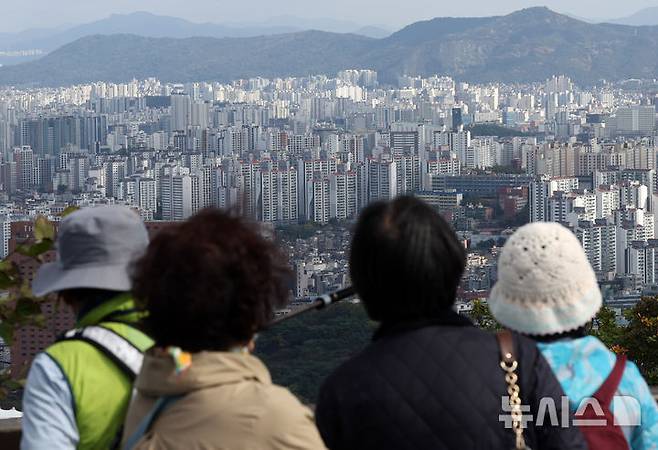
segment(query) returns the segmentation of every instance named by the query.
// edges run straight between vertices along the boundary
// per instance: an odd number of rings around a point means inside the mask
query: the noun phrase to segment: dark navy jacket
[[[381,449],[512,450],[515,446],[514,434],[498,418],[503,413],[501,397],[508,394],[504,374],[499,365],[500,354],[495,336],[473,326],[466,318],[451,312],[439,320],[383,326],[377,331],[371,344],[362,352],[338,368],[325,382],[321,389],[316,410],[317,425],[326,444],[331,450]],[[522,401],[531,406],[531,412],[535,417],[541,397],[552,397],[560,418],[563,392],[546,361],[531,340],[515,335]],[[587,449],[585,442],[577,428],[554,426],[534,427],[531,423],[525,433],[527,445],[534,450],[555,449]]]

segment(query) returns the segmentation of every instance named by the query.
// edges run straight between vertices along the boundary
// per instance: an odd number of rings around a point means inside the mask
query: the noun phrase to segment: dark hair
[[[119,291],[91,288],[75,288],[58,291],[57,294],[62,301],[73,308],[79,319],[95,308],[108,301],[124,293],[125,292]]]
[[[145,326],[159,346],[177,346],[189,352],[228,350],[231,346],[248,342],[257,330],[263,327],[272,319],[275,308],[286,304],[288,291],[287,286],[289,271],[286,265],[287,259],[282,256],[275,245],[260,235],[255,226],[236,216],[214,209],[206,209],[184,222],[163,228],[151,242],[145,255],[137,262],[134,278],[134,292],[137,299],[145,303],[149,312]]]
[[[448,223],[426,203],[414,197],[403,196],[389,202],[378,202],[370,205],[360,215],[353,238],[350,259],[350,273],[354,287],[363,302],[370,317],[380,322],[392,322],[437,317],[453,306],[458,286],[465,267],[465,250]]]
[[[93,288],[75,288],[71,289],[67,289],[56,292],[64,301],[69,303],[92,304],[100,304],[110,300],[124,293],[123,291],[119,291]]]

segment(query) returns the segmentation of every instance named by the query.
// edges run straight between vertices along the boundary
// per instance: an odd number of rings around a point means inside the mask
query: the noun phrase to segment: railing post
[[[17,450],[20,448],[21,430],[21,419],[5,419],[0,421],[0,448],[4,450]]]

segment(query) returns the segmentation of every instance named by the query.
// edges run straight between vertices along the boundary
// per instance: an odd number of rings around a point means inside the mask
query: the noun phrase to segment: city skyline
[[[575,3],[568,0],[544,0],[540,2],[530,2],[522,0],[502,0],[494,3],[480,0],[450,4],[437,3],[431,0],[411,0],[402,9],[392,1],[388,5],[376,0],[362,0],[356,4],[347,0],[336,0],[331,11],[327,10],[326,5],[317,1],[291,0],[272,2],[265,0],[257,0],[248,4],[234,3],[228,4],[219,0],[189,0],[184,10],[176,0],[117,0],[110,3],[102,3],[79,0],[65,0],[57,3],[44,0],[25,0],[20,3],[20,8],[5,5],[0,16],[0,26],[5,34],[44,28],[65,28],[105,18],[113,14],[125,14],[143,11],[180,18],[199,23],[212,23],[232,25],[261,25],[265,22],[280,24],[287,15],[296,18],[349,22],[362,26],[383,26],[393,31],[414,22],[439,17],[476,17],[504,15],[520,9],[537,6],[545,6],[564,14],[593,21],[613,20],[629,16],[642,9],[657,6],[653,0],[632,0],[625,2],[586,0]]]
[[[55,88],[0,88],[0,256],[8,255],[19,240],[29,238],[33,217],[42,215],[54,221],[67,206],[90,207],[111,204],[130,206],[152,229],[187,219],[207,206],[230,209],[260,223],[265,233],[278,239],[293,271],[292,305],[349,286],[348,259],[351,224],[369,203],[411,194],[431,205],[450,223],[468,251],[467,265],[457,297],[457,310],[468,315],[474,300],[486,298],[497,277],[497,258],[502,244],[514,228],[530,221],[559,222],[575,232],[604,290],[605,301],[619,312],[633,307],[643,293],[652,293],[658,285],[658,202],[656,126],[657,82],[653,80],[627,86],[624,82],[584,88],[562,74],[531,84],[470,84],[446,76],[400,77],[395,86],[380,85],[376,70],[346,69],[335,74],[270,79],[263,77],[220,82],[165,83],[153,78],[116,84],[103,82]],[[53,338],[50,331],[21,337],[13,349],[13,363],[30,358]],[[50,322],[59,327],[71,326],[71,314],[52,315]]]

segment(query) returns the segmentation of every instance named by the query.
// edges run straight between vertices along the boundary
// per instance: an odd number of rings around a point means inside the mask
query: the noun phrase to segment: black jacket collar
[[[407,332],[430,326],[473,326],[473,323],[466,317],[451,310],[448,310],[438,317],[433,318],[410,320],[395,322],[382,323],[375,332],[372,339],[374,341],[393,335]]]

